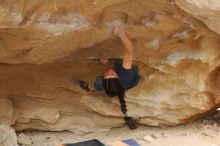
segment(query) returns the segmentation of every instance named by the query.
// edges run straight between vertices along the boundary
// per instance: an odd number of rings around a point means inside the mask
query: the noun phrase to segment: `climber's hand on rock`
[[[99,60],[101,61],[100,62],[105,65],[109,63],[109,59],[103,58]]]
[[[119,26],[115,26],[114,31],[113,29],[114,34],[120,38],[126,37],[126,33],[123,27]]]

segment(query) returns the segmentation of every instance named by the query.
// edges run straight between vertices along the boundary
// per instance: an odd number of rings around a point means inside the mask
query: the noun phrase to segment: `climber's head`
[[[111,97],[115,96],[119,96],[120,94],[120,96],[124,95],[125,90],[124,89],[122,84],[117,74],[113,69],[109,69],[105,74],[103,81],[103,87],[107,95]]]
[[[103,79],[103,87],[107,95],[111,97],[116,96],[124,96],[125,90],[120,80],[118,79],[120,78],[106,78],[108,79]]]

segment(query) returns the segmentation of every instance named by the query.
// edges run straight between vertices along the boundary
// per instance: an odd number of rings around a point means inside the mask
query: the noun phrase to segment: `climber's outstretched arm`
[[[116,26],[114,30],[114,34],[120,38],[124,46],[123,62],[122,64],[124,68],[128,69],[132,68],[133,53],[133,49],[134,49],[133,45],[131,41],[126,34],[126,33],[123,27],[119,26]]]

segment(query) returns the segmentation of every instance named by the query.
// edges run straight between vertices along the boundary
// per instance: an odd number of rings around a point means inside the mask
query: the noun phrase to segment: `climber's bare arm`
[[[132,68],[133,53],[133,49],[134,49],[133,45],[131,41],[126,34],[126,33],[123,27],[117,26],[116,28],[115,26],[114,33],[114,34],[120,38],[124,46],[123,62],[122,64],[124,68],[128,69]]]

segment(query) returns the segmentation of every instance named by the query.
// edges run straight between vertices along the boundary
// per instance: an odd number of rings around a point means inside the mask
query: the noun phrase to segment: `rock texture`
[[[1,124],[0,127],[0,145],[3,146],[18,146],[17,141],[17,137],[15,133],[14,129],[5,124]]]
[[[103,92],[87,94],[78,87],[77,82],[82,79],[92,83],[97,75],[103,74],[104,70],[99,62],[86,60],[90,58],[113,57],[121,57],[123,49],[121,42],[111,33],[115,24],[124,26],[135,47],[135,64],[140,68],[141,80],[139,85],[126,93],[127,106],[129,115],[137,118],[140,124],[156,126],[179,125],[198,118],[218,108],[220,104],[220,66],[219,36],[200,21],[180,9],[173,1],[163,0],[113,0],[109,1],[97,0],[82,0],[76,1],[68,0],[64,1],[60,0],[34,0],[30,1],[16,0],[0,1],[0,101],[0,121],[13,126],[17,131],[29,128],[54,131],[69,130],[76,133],[81,132],[89,132],[108,129],[124,125],[117,98],[107,98]],[[177,5],[184,1],[177,1]]]
[[[31,146],[33,143],[32,139],[23,133],[22,133],[20,134],[19,134],[17,138],[18,144],[27,146]]]
[[[218,0],[205,0],[207,1],[199,0],[175,0],[176,4],[181,8],[198,19],[205,23],[210,29],[219,34],[220,34],[220,16],[219,18],[220,12],[220,1]]]
[[[13,107],[11,102],[10,99],[7,98],[3,96],[1,97],[0,98],[0,104],[1,102],[0,111],[0,123],[3,124],[7,124],[9,125],[13,123],[12,116],[13,118]]]

